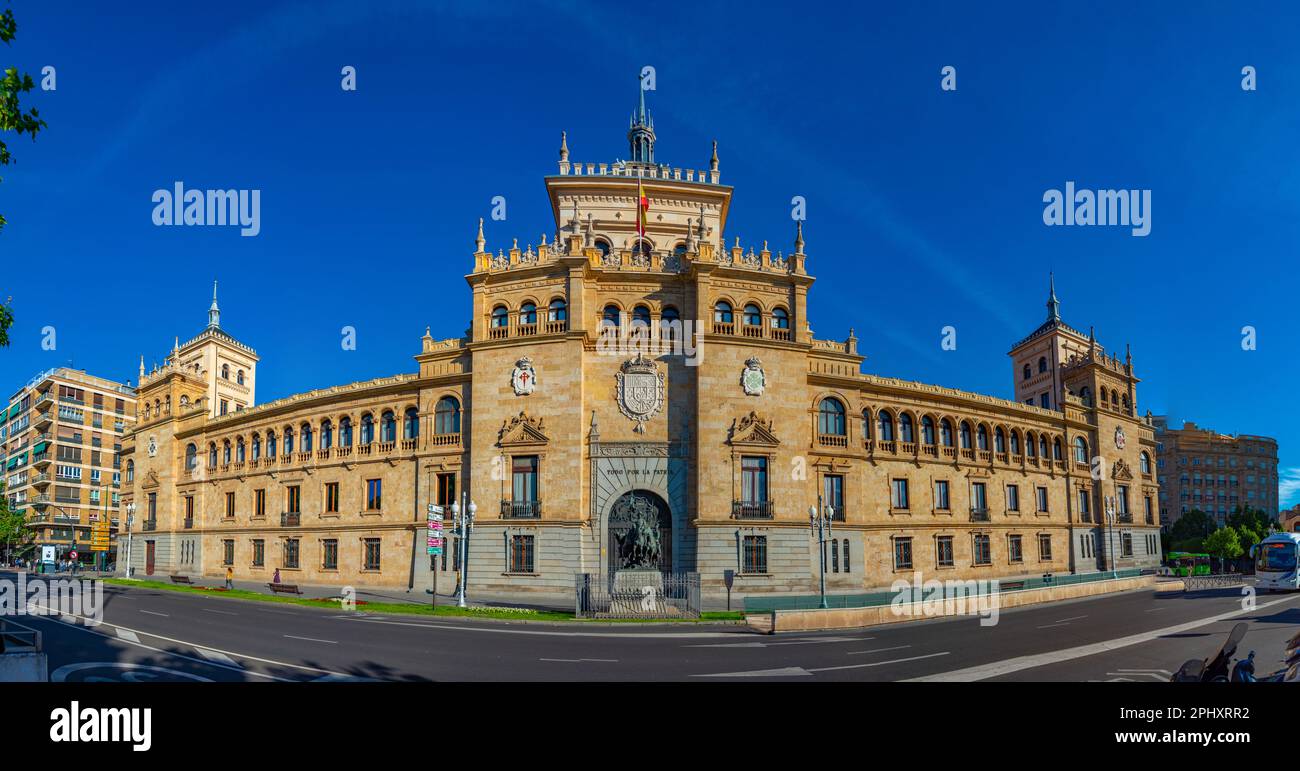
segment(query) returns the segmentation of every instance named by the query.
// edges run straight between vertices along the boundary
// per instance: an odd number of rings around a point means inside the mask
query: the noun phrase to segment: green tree
[[[1206,552],[1225,561],[1233,560],[1241,556],[1244,552],[1239,534],[1236,529],[1231,526],[1225,526],[1205,538],[1204,545]]]
[[[33,107],[25,113],[20,104],[20,95],[30,92],[35,85],[29,74],[21,73],[14,66],[4,70],[4,77],[0,81],[0,166],[10,165],[12,161],[11,153],[2,137],[3,132],[13,131],[20,136],[26,132],[34,141],[39,130],[47,127],[45,122],[39,118],[38,110]],[[17,26],[12,11],[7,9],[0,13],[0,40],[8,46],[16,35]],[[0,213],[0,228],[4,227],[6,220]]]
[[[1169,542],[1174,544],[1192,539],[1203,539],[1218,529],[1218,525],[1211,516],[1197,509],[1193,509],[1182,515],[1169,529]]]
[[[4,549],[5,557],[9,558],[14,547],[22,543],[27,534],[25,527],[25,518],[23,514],[10,508],[7,497],[4,493],[4,484],[0,481],[0,544]]]

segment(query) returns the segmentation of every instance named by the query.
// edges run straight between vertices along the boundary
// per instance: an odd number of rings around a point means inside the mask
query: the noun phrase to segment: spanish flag
[[[649,202],[642,185],[642,177],[638,174],[638,204],[637,223],[638,233],[640,237],[644,238],[646,229]]]

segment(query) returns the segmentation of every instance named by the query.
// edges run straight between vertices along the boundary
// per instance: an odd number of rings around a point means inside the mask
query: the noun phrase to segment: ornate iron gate
[[[588,573],[576,574],[575,579],[575,616],[580,618],[698,618],[701,612],[699,573],[663,573],[653,570],[625,570],[618,576],[600,576]]]

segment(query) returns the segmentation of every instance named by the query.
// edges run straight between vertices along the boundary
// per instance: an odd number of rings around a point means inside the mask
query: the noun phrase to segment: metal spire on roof
[[[220,314],[217,298],[217,281],[214,279],[213,294],[212,302],[208,313],[209,317],[209,327],[219,328]]]
[[[1048,321],[1061,321],[1060,310],[1060,304],[1054,289],[1054,273],[1049,273],[1049,286],[1050,284],[1049,298],[1046,304],[1049,312]]]

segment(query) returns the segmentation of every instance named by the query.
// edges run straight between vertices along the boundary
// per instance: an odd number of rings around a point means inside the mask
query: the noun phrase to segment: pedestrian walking
[[[233,587],[232,583],[233,577],[233,571],[231,567],[227,567],[225,579],[225,588],[230,591]]]
[[[281,583],[280,572],[278,568],[274,571],[273,579],[273,583],[277,584]]]

